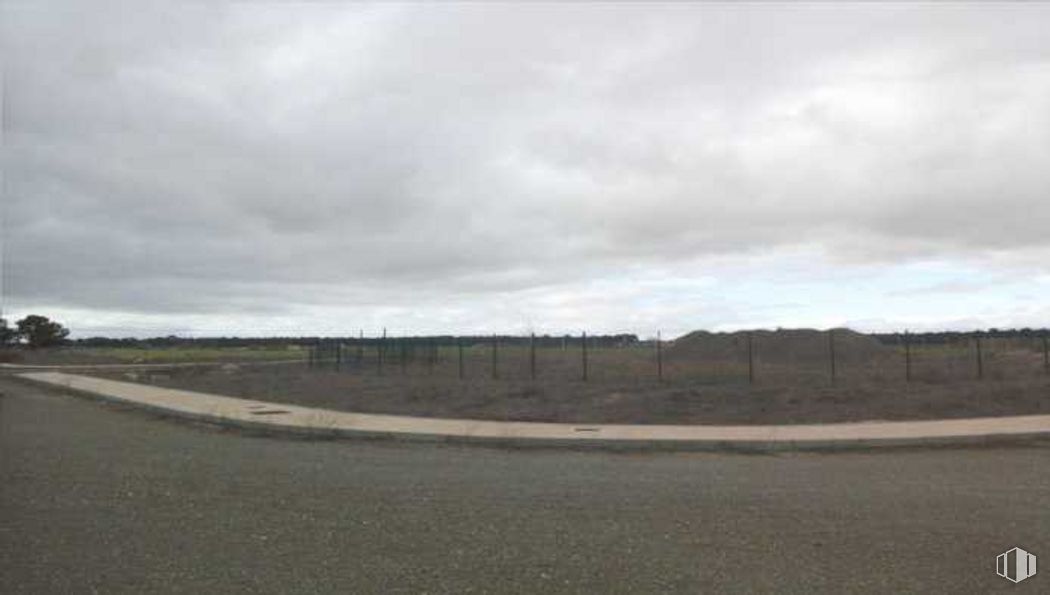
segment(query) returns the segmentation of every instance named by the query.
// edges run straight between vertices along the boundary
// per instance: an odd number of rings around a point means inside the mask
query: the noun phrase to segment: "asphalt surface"
[[[995,576],[995,555],[1018,545],[1050,561],[1050,444],[1005,448],[764,455],[693,453],[620,454],[547,450],[517,450],[361,441],[309,441],[259,437],[167,420],[0,379],[0,584],[0,593],[443,593],[870,592],[1033,593],[1050,591],[1050,570],[1017,585]]]

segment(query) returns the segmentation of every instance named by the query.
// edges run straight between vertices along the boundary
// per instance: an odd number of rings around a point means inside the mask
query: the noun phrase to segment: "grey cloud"
[[[295,285],[355,287],[347,298],[366,304],[374,296],[422,287],[450,298],[586,280],[614,268],[818,244],[833,257],[855,260],[1047,250],[1050,173],[1050,44],[1043,35],[1050,18],[1047,6],[888,7],[668,6],[361,5],[237,4],[223,5],[158,4],[134,11],[4,5],[7,294],[23,302],[142,312],[265,311],[276,303],[310,304]]]

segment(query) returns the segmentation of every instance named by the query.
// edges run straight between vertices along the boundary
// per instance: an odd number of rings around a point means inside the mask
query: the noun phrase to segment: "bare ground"
[[[755,384],[748,385],[746,364],[726,363],[703,366],[668,362],[663,383],[658,381],[648,359],[596,353],[591,360],[588,380],[583,382],[578,358],[544,354],[538,380],[531,380],[522,354],[502,354],[500,378],[492,378],[488,356],[482,351],[469,354],[464,380],[459,379],[454,357],[434,366],[416,361],[404,367],[389,361],[380,376],[376,363],[343,363],[341,370],[310,368],[305,365],[179,369],[154,373],[96,372],[100,376],[196,391],[348,411],[424,416],[529,421],[659,424],[785,424],[880,420],[907,420],[1031,414],[1050,414],[1050,377],[1043,372],[1041,360],[1031,353],[987,358],[983,379],[977,380],[965,354],[956,359],[946,356],[914,363],[913,380],[907,383],[895,357],[864,366],[840,369],[834,386],[823,363],[789,367],[759,366]]]

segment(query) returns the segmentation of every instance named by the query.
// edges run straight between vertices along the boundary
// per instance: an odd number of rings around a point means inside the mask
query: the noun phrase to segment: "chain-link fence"
[[[1050,375],[1050,358],[1047,335],[996,337],[978,333],[933,339],[922,334],[883,335],[877,338],[845,329],[824,331],[804,330],[722,333],[693,333],[672,341],[653,340],[641,341],[582,334],[574,336],[364,337],[349,339],[318,339],[306,347],[308,369],[373,375],[468,379],[615,382],[637,381],[667,383],[726,384],[830,384],[876,382],[950,382],[972,380],[997,380]]]

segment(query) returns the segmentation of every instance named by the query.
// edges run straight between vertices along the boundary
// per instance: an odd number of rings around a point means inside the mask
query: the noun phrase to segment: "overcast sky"
[[[845,325],[865,330],[1050,326],[1050,3],[937,5],[861,3],[856,5],[585,3],[575,5],[326,3],[144,4],[136,9],[7,2],[3,4],[4,315],[12,319],[34,311],[60,319],[78,334],[250,334],[392,332],[628,332],[673,335],[690,330]]]

